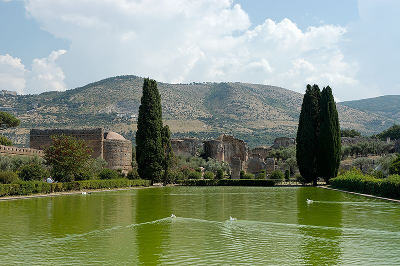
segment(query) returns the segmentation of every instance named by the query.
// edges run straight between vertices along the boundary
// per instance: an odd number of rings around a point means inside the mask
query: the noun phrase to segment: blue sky
[[[0,89],[11,89],[25,94],[70,89],[110,76],[129,74],[152,77],[160,81],[182,83],[197,81],[240,81],[276,85],[303,93],[306,83],[316,83],[322,86],[331,85],[338,100],[358,99],[388,94],[400,94],[400,77],[397,66],[400,56],[398,48],[400,43],[399,19],[396,13],[400,7],[400,1],[394,0],[239,0],[204,0],[200,1],[180,0],[114,0],[61,1],[45,0],[0,0]]]

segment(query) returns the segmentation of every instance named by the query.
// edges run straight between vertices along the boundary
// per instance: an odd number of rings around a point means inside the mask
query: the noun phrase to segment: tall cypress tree
[[[149,179],[153,182],[157,182],[161,180],[163,159],[164,160],[162,144],[162,119],[161,98],[158,90],[156,81],[146,78],[143,85],[143,92],[139,109],[136,137],[136,157],[139,176],[144,179]]]
[[[324,178],[327,183],[329,179],[337,176],[341,157],[341,145],[340,128],[337,109],[336,108],[336,104],[333,97],[331,88],[328,86],[322,90],[321,94],[320,109],[320,122],[319,145],[318,161],[319,175]]]
[[[163,184],[165,185],[171,182],[170,177],[169,179],[170,168],[172,167],[174,155],[171,143],[171,133],[167,124],[163,127],[162,134],[162,142],[164,158],[163,163],[163,171],[164,169],[163,178]]]
[[[320,91],[318,85],[310,86],[312,85],[308,85],[304,96],[300,114],[296,142],[296,157],[300,173],[306,182],[312,182],[316,185],[318,174],[317,156],[318,150],[319,119]]]

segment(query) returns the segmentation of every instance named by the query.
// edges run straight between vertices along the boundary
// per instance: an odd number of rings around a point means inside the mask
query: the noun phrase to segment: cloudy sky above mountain
[[[35,0],[0,0],[0,89],[14,90],[22,94],[70,89],[111,76],[129,74],[152,77],[159,81],[178,83],[206,81],[237,81],[275,85],[303,93],[306,83],[316,83],[322,86],[330,85],[334,90],[336,97],[341,100],[359,99],[387,94],[400,94],[400,77],[397,66],[400,59],[400,32],[398,28],[400,18],[397,13],[400,8],[400,1],[396,0],[244,0]]]

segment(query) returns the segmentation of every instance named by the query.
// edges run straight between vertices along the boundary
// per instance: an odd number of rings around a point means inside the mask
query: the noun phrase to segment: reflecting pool
[[[99,264],[103,265],[130,264],[275,264],[288,265],[331,264],[400,264],[400,204],[318,188],[200,187],[167,187],[63,196],[6,201],[0,201],[0,264]],[[311,199],[313,203],[307,203],[307,199]],[[171,213],[177,217],[171,219]]]

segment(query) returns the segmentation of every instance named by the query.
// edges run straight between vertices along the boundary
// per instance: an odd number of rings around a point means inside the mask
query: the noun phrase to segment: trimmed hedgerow
[[[276,181],[272,180],[265,180],[243,179],[223,179],[219,180],[215,179],[201,179],[197,180],[193,179],[188,179],[190,180],[181,180],[176,182],[179,184],[185,186],[274,186]]]
[[[400,199],[400,175],[393,175],[383,179],[379,179],[369,175],[365,175],[357,171],[349,171],[335,178],[330,180],[331,187],[348,191],[361,193],[390,198],[396,199]]]
[[[0,196],[27,195],[40,193],[41,194],[46,194],[55,192],[70,191],[78,190],[112,188],[119,188],[141,186],[149,186],[151,185],[149,180],[140,180],[118,179],[110,179],[108,180],[93,180],[77,181],[61,183],[47,183],[39,181],[24,181],[12,184],[0,184]]]

